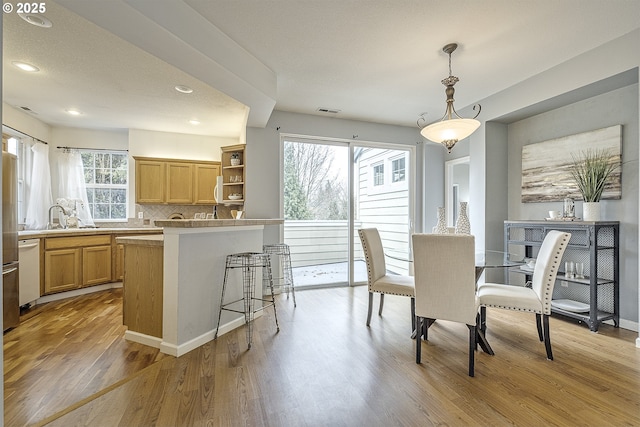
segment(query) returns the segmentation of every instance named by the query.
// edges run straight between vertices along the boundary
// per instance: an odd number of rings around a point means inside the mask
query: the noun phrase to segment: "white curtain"
[[[31,174],[26,186],[27,201],[26,212],[25,225],[27,229],[46,229],[48,222],[48,209],[52,205],[51,180],[49,161],[49,146],[46,144],[33,142],[30,143],[32,156],[30,160],[32,165]],[[25,153],[30,151],[26,148]]]
[[[81,201],[78,203],[74,203],[81,226],[94,226],[94,222],[89,207],[86,190],[84,171],[81,154],[76,150],[65,150],[59,158],[59,195],[68,201]]]

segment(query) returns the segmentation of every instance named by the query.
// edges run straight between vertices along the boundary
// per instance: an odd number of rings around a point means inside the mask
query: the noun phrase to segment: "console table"
[[[524,248],[524,257],[535,258],[546,234],[551,230],[559,230],[573,234],[564,255],[553,294],[552,312],[585,322],[594,333],[603,321],[613,320],[615,327],[619,326],[619,222],[615,221],[504,221],[505,250],[509,252]],[[583,262],[584,266],[584,278],[566,277],[564,269],[565,261]],[[532,270],[523,265],[506,270],[506,283],[511,283],[515,276],[524,277],[525,281],[531,280]]]

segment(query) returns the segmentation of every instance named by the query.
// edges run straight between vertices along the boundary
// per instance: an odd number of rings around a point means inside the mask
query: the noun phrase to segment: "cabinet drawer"
[[[110,233],[105,235],[93,235],[85,236],[63,237],[45,238],[45,250],[65,248],[107,245],[111,245],[111,237]]]

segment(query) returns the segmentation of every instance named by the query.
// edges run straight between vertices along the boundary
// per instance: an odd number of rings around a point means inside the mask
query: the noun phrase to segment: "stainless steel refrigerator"
[[[18,251],[17,214],[17,157],[12,154],[2,151],[2,203],[3,267],[2,279],[3,291],[3,332],[19,324],[19,274]]]

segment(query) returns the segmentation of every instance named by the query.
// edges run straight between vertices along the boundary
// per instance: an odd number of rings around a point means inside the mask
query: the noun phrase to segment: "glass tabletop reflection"
[[[475,266],[481,268],[502,268],[522,265],[525,264],[524,256],[516,254],[502,251],[486,250],[487,251],[477,251],[475,254]]]

